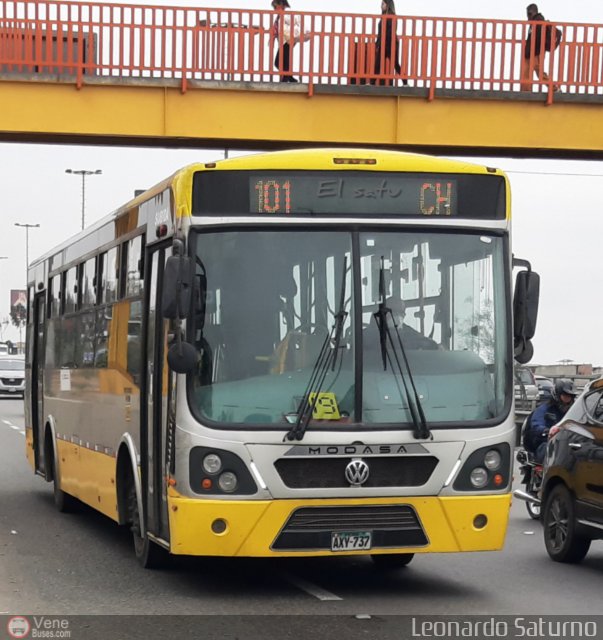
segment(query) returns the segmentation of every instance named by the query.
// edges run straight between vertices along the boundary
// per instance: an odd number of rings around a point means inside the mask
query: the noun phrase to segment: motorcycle
[[[520,449],[517,453],[516,457],[520,465],[520,470],[523,475],[521,482],[526,486],[525,491],[516,490],[513,495],[525,501],[528,513],[532,519],[536,520],[540,519],[541,511],[541,502],[539,496],[543,478],[543,465],[535,461],[533,455],[524,449]]]
[[[514,491],[513,495],[518,498],[525,501],[528,513],[532,519],[539,520],[541,513],[541,505],[540,494],[544,473],[544,465],[535,461],[534,454],[527,450],[526,445],[526,434],[528,426],[529,417],[523,422],[521,433],[521,441],[524,447],[517,451],[516,458],[520,465],[520,471],[522,474],[522,483],[526,487],[525,491],[519,490]],[[548,434],[549,430],[547,429],[540,434],[544,439],[548,438]]]

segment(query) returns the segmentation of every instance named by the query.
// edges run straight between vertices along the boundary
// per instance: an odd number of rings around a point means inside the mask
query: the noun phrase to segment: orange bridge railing
[[[431,100],[439,89],[478,91],[493,95],[508,91],[542,92],[550,104],[558,91],[579,96],[603,96],[603,25],[566,23],[534,23],[481,19],[399,16],[383,19],[377,15],[286,12],[294,29],[287,29],[285,20],[279,20],[275,29],[276,12],[259,10],[158,7],[92,2],[0,0],[0,80],[15,77],[73,80],[79,87],[92,79],[131,81],[174,80],[185,90],[203,81],[238,82],[277,82],[290,74],[307,85],[311,95],[316,85],[386,85],[424,89]],[[529,27],[545,35],[547,28],[560,29],[561,41],[550,53],[546,51],[547,37],[532,37],[529,52],[524,47]],[[388,19],[395,38],[383,38],[383,46],[378,46],[380,29],[386,35]],[[287,48],[291,50],[289,73],[283,63]],[[295,46],[283,47],[287,37],[297,37]],[[276,52],[280,54],[280,69],[273,66]],[[536,73],[540,62],[540,78]]]

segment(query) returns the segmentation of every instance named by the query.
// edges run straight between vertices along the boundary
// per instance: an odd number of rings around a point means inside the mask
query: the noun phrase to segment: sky
[[[499,167],[510,174],[513,202],[513,252],[518,257],[529,259],[533,267],[541,276],[540,308],[533,363],[550,364],[565,360],[603,365],[603,340],[599,329],[603,307],[602,296],[601,239],[603,235],[603,162],[470,158],[470,161]],[[81,178],[65,173],[65,169],[102,169],[102,174],[89,177],[86,182],[86,225],[91,224],[131,199],[136,189],[148,188],[189,163],[222,158],[221,152],[216,150],[160,149],[0,143],[0,183],[2,191],[0,250],[0,275],[0,339],[19,340],[18,330],[3,321],[8,318],[11,289],[23,289],[25,282],[25,230],[14,226],[15,222],[41,225],[29,231],[29,253],[30,261],[79,231],[81,224]],[[501,2],[466,0],[397,0],[397,13],[401,15],[524,19],[527,2],[515,0]],[[545,17],[552,20],[603,24],[603,0],[582,0],[572,3],[559,0],[538,3]],[[128,4],[220,8],[269,8],[269,1],[246,0],[162,1],[147,0]],[[371,14],[379,12],[380,0],[331,0],[328,11]],[[293,9],[305,11],[323,11],[327,8],[323,0],[290,0]]]

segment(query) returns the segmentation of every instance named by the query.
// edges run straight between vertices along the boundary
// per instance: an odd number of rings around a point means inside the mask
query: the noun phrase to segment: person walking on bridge
[[[298,15],[293,19],[284,12],[290,8],[288,0],[272,0],[272,8],[277,12],[277,16],[272,28],[271,43],[277,42],[277,50],[274,65],[279,72],[282,72],[280,76],[280,82],[298,83],[298,80],[289,73],[291,68],[293,49],[294,45],[301,40],[301,29]],[[307,40],[309,35],[304,33],[303,40]]]
[[[543,82],[549,82],[549,75],[543,70],[544,62],[544,54],[545,50],[554,51],[558,43],[552,43],[546,39],[557,35],[557,30],[553,29],[551,25],[547,25],[544,17],[539,11],[538,6],[534,3],[527,5],[527,18],[530,24],[527,37],[524,48],[524,54],[522,58],[521,81],[520,87],[521,91],[530,91],[532,88],[532,78],[533,72]],[[553,91],[559,91],[559,84],[553,84]]]
[[[379,20],[375,52],[375,74],[378,75],[384,74],[389,76],[394,70],[397,75],[401,75],[401,65],[399,59],[399,42],[396,32],[396,13],[394,0],[382,0],[381,5],[382,18]],[[377,84],[383,85],[384,84],[392,85],[394,80],[377,80]],[[405,77],[402,82],[406,86],[408,82]]]

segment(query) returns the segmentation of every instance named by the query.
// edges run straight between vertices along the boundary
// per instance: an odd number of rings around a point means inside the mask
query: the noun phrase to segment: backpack
[[[561,42],[563,37],[563,31],[559,28],[555,28],[555,37],[554,48],[552,48],[553,27],[551,24],[547,24],[545,31],[545,51],[549,52],[558,48]]]

